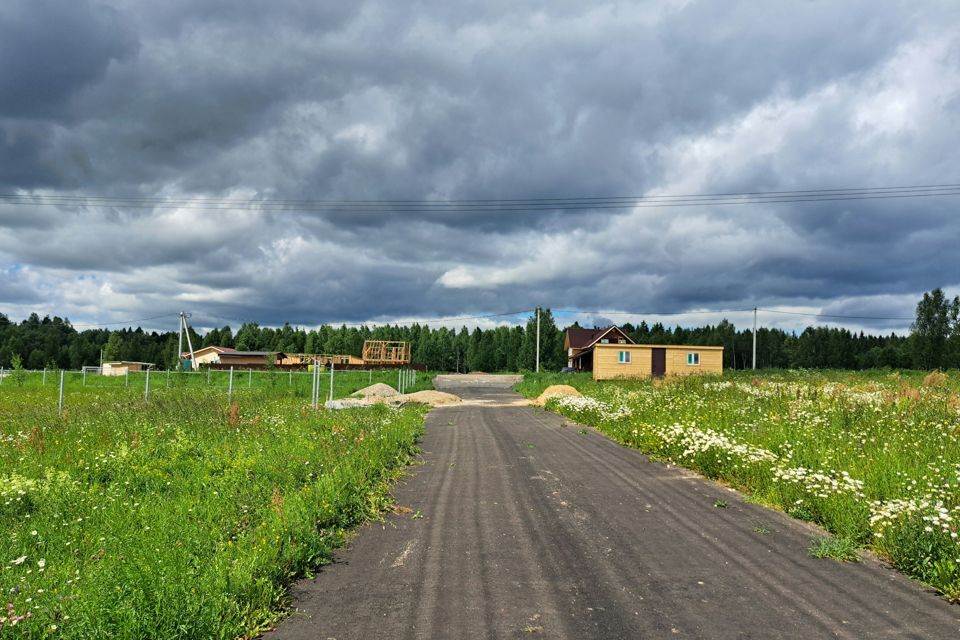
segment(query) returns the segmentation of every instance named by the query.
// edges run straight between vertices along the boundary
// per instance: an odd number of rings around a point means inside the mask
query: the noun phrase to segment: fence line
[[[137,388],[142,390],[144,402],[150,402],[152,390],[156,396],[156,374],[163,371],[164,378],[160,386],[165,388],[226,390],[228,405],[234,401],[235,381],[235,369],[223,370],[189,371],[161,370],[150,368],[140,371],[125,370],[122,374],[104,374],[100,367],[83,367],[79,370],[57,369],[28,370],[0,368],[0,393],[11,393],[19,387],[46,387],[49,373],[60,371],[57,393],[57,415],[62,416],[68,403],[71,389],[133,390]],[[335,399],[337,385],[343,377],[357,388],[363,385],[362,378],[366,372],[366,384],[373,384],[376,371],[381,382],[388,382],[392,373],[392,369],[355,369],[339,371],[332,366],[329,370],[319,366],[307,371],[288,371],[285,377],[282,371],[266,371],[247,368],[247,390],[275,388],[284,377],[293,394],[304,394],[302,382],[305,375],[311,378],[310,404],[313,409],[319,409],[323,376],[329,376],[328,402]],[[398,391],[402,393],[416,383],[416,370],[398,369],[397,374]],[[268,388],[263,381],[265,377],[270,382]],[[255,379],[260,381],[254,386]]]

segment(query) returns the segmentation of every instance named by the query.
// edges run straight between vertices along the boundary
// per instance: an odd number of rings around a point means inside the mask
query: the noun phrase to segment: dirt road
[[[518,397],[497,379],[459,381],[451,377],[437,385],[473,402],[433,410],[428,416],[423,461],[395,491],[398,503],[411,509],[362,530],[334,564],[294,589],[297,611],[268,636],[269,640],[403,638],[951,638],[960,637],[960,609],[875,561],[847,564],[811,558],[806,551],[815,529],[775,512],[743,502],[736,493],[677,469],[656,463],[566,419],[515,403]],[[719,498],[730,505],[726,509],[713,506]]]

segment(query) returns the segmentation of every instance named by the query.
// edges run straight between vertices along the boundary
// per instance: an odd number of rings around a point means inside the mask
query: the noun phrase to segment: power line
[[[173,313],[161,314],[163,315],[153,316],[148,318],[102,323],[87,323],[71,324],[74,328],[79,327],[99,327],[104,326],[127,325],[164,318],[177,316],[179,314]]]
[[[726,313],[753,312],[753,308],[747,309],[734,309],[706,310],[675,312],[656,313],[646,312],[606,311],[596,311],[573,309],[555,309],[551,311],[554,313],[586,314],[601,315],[616,315],[639,316],[670,316],[693,315],[708,315]]]
[[[771,313],[793,315],[810,317],[825,318],[852,319],[867,320],[912,321],[916,319],[913,317],[893,317],[865,316],[832,314],[810,313],[758,308],[758,311]]]
[[[320,323],[319,325],[357,327],[370,327],[406,324],[418,324],[422,325],[486,319],[521,315],[525,313],[532,313],[536,309],[526,309],[518,311],[469,316],[458,316],[428,319],[397,319],[385,324],[381,324],[374,322],[356,322],[352,323],[344,322],[337,323],[328,321]],[[236,323],[244,324],[248,322],[233,318],[233,319],[209,313],[197,313],[201,317],[205,316]]]
[[[261,213],[328,214],[348,213],[369,215],[453,213],[457,214],[617,210],[637,208],[647,208],[846,201],[851,200],[877,200],[960,195],[960,184],[856,188],[714,194],[551,198],[466,200],[279,200],[263,199],[233,200],[227,199],[89,196],[46,194],[0,194],[0,205],[48,206],[85,208],[94,207],[129,209],[178,209],[220,211],[249,211]]]
[[[743,309],[726,309],[671,312],[662,313],[650,312],[604,311],[596,311],[573,309],[554,309],[554,313],[588,314],[601,315],[651,316],[715,315],[725,313],[740,313],[753,312],[755,308],[747,308]],[[914,321],[914,317],[892,317],[828,314],[778,310],[758,307],[758,311],[763,312],[810,317],[863,320]]]

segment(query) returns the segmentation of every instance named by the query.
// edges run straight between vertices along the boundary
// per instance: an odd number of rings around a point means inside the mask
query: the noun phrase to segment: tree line
[[[234,332],[229,325],[200,334],[190,329],[194,348],[215,345],[242,350],[361,355],[364,340],[403,340],[411,343],[413,361],[435,371],[510,371],[534,369],[536,349],[536,319],[532,315],[524,325],[454,330],[426,325],[358,327],[324,325],[311,331],[286,324],[278,328],[262,327],[255,323],[244,323]],[[949,299],[941,289],[923,294],[910,335],[873,335],[832,327],[810,327],[799,333],[761,327],[757,332],[757,366],[763,368],[830,368],[861,369],[882,367],[931,369],[960,367],[960,298]],[[139,328],[76,330],[66,318],[31,316],[18,324],[0,313],[0,366],[10,368],[16,355],[26,369],[59,368],[75,369],[114,360],[149,362],[161,367],[176,367],[178,336],[176,332],[146,332]],[[670,327],[659,324],[620,325],[637,343],[708,345],[724,346],[724,367],[742,369],[751,366],[753,332],[749,329],[739,330],[726,319],[717,324],[693,328]],[[541,311],[541,368],[556,371],[567,364],[563,329],[559,328],[550,310]]]

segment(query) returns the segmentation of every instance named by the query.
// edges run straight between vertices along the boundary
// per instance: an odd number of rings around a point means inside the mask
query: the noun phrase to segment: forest
[[[406,340],[411,343],[414,362],[439,371],[521,371],[535,368],[536,322],[532,314],[525,325],[453,330],[417,324],[406,326],[323,326],[311,331],[286,324],[280,328],[262,327],[255,323],[243,323],[235,332],[229,325],[200,334],[191,331],[194,347],[214,345],[249,350],[360,355],[364,339]],[[949,299],[940,288],[932,290],[920,299],[910,335],[871,335],[834,327],[812,326],[799,333],[761,327],[757,332],[757,366],[761,368],[815,368],[864,369],[881,367],[928,369],[960,367],[960,298]],[[176,332],[146,332],[139,328],[76,330],[66,318],[33,315],[18,323],[0,313],[0,367],[11,368],[15,359],[28,369],[57,368],[74,369],[113,360],[147,361],[163,368],[176,366],[178,336]],[[637,343],[708,345],[724,345],[725,368],[743,369],[751,366],[753,332],[724,320],[717,324],[691,328],[646,323],[621,325]],[[541,367],[556,371],[567,364],[563,344],[565,327],[558,327],[549,309],[541,311]]]

